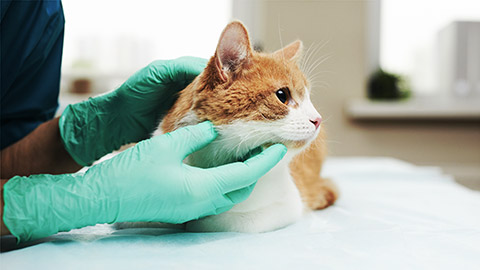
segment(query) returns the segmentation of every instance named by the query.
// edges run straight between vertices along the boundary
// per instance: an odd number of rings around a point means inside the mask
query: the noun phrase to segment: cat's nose
[[[316,129],[318,129],[318,127],[319,127],[322,120],[320,117],[315,118],[314,120],[310,120],[311,123],[314,124]]]

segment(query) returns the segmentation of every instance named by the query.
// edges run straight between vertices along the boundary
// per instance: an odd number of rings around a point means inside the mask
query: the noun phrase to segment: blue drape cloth
[[[52,118],[58,106],[58,96],[60,84],[60,74],[65,20],[60,0],[50,1],[10,1],[1,0],[1,97],[1,113],[0,143],[2,149],[23,138],[40,124]]]

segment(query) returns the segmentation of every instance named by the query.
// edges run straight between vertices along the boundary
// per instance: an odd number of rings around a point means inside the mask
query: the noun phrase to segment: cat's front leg
[[[312,210],[318,210],[323,209],[333,204],[337,199],[339,195],[339,192],[337,187],[330,179],[326,178],[319,177],[317,183],[310,185],[309,190],[303,192],[302,195],[305,205]]]

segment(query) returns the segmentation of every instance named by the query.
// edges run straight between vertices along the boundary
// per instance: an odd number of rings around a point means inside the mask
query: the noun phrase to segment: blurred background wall
[[[386,45],[380,40],[386,24],[382,18],[382,8],[391,3],[372,0],[368,1],[320,0],[316,1],[294,0],[275,1],[263,0],[203,1],[134,1],[98,1],[95,9],[105,8],[103,12],[92,10],[92,6],[85,7],[81,13],[80,3],[66,0],[64,4],[67,23],[66,28],[62,93],[64,100],[71,102],[79,97],[69,93],[76,78],[91,77],[93,82],[102,81],[101,89],[92,89],[92,94],[112,89],[140,67],[155,59],[173,58],[182,55],[194,55],[207,58],[213,54],[221,31],[227,22],[233,18],[242,19],[249,29],[256,47],[270,52],[297,39],[303,40],[311,64],[320,63],[313,73],[312,100],[323,117],[328,134],[328,144],[331,156],[390,156],[420,165],[440,166],[448,173],[454,174],[457,180],[470,186],[480,186],[480,118],[474,108],[469,117],[449,117],[448,112],[441,117],[377,117],[355,118],[348,113],[352,101],[365,99],[368,76],[382,64],[389,67],[396,65],[382,63],[381,54]],[[419,89],[412,99],[422,95],[421,102],[413,105],[418,110],[439,103],[438,112],[443,108],[438,98],[439,92],[429,89],[424,96]],[[395,20],[407,20],[413,14],[435,15],[435,0],[426,12],[412,9],[412,13],[397,8],[389,9],[390,14],[398,9]],[[447,1],[467,6],[473,13],[468,15],[480,21],[480,7],[475,14],[476,1]],[[412,56],[414,67],[422,66],[422,54],[432,58],[432,54],[424,51]],[[424,70],[432,82],[432,71],[427,67],[411,71],[410,78]],[[480,99],[468,98],[468,106],[480,108]],[[399,41],[393,41],[397,46],[388,50],[402,54],[402,46],[398,46]],[[450,101],[457,98],[448,97],[445,106],[450,108]],[[100,25],[106,22],[107,26],[100,32]],[[409,39],[408,28],[402,38]],[[81,25],[88,19],[90,28]],[[133,14],[140,14],[141,19],[137,19]],[[422,25],[420,17],[416,25]]]

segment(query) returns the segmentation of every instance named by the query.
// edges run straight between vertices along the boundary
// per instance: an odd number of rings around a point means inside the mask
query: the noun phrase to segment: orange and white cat
[[[241,22],[235,21],[226,26],[219,40],[215,54],[210,60],[206,68],[191,84],[181,91],[177,100],[162,122],[159,131],[168,132],[184,126],[193,125],[208,120],[214,124],[218,134],[217,139],[208,146],[189,156],[186,162],[196,167],[213,167],[243,159],[253,149],[259,147],[265,148],[274,143],[283,143],[289,150],[282,161],[258,181],[250,197],[227,212],[187,223],[187,231],[218,231],[261,232],[274,230],[288,225],[298,220],[306,211],[325,208],[333,203],[337,197],[337,191],[331,180],[320,178],[320,171],[325,153],[324,130],[321,126],[322,119],[310,100],[310,84],[298,65],[302,49],[302,43],[297,41],[271,54],[253,52],[247,31]]]

